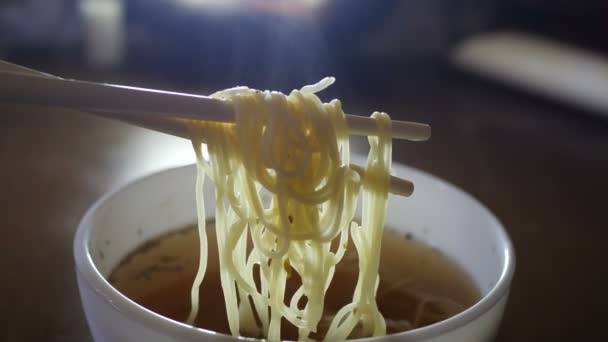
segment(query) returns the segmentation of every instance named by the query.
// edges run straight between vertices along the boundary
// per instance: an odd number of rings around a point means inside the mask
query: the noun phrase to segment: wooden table
[[[488,206],[504,223],[514,242],[518,263],[509,304],[498,340],[503,341],[590,340],[592,336],[608,336],[604,327],[606,300],[602,290],[608,289],[604,274],[608,240],[606,198],[608,187],[608,123],[578,114],[575,109],[557,106],[450,72],[446,75],[440,72],[429,75],[396,74],[376,76],[403,85],[396,90],[357,86],[339,92],[349,112],[364,113],[380,107],[397,118],[424,121],[433,125],[433,139],[426,143],[395,142],[394,159],[438,175],[470,192]],[[0,104],[0,204],[3,222],[0,265],[4,271],[0,286],[0,323],[0,341],[91,341],[79,300],[72,256],[72,240],[78,221],[88,207],[101,195],[116,186],[145,173],[194,160],[188,141],[102,119],[59,110]],[[357,140],[355,150],[364,151],[362,142]]]

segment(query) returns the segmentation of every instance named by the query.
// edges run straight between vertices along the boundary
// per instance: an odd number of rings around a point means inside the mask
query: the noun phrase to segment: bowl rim
[[[254,338],[236,337],[197,327],[173,320],[156,313],[136,303],[121,293],[111,285],[96,267],[89,250],[89,243],[93,226],[92,220],[98,210],[119,193],[140,183],[164,173],[177,172],[182,169],[193,168],[196,164],[188,164],[180,166],[164,168],[136,178],[124,184],[118,185],[95,201],[79,222],[73,242],[73,251],[77,274],[86,281],[86,285],[97,295],[114,308],[117,312],[159,334],[174,337],[191,339],[207,337],[211,335],[237,341],[261,341]],[[393,338],[406,338],[415,340],[435,337],[457,329],[470,323],[481,316],[494,307],[496,303],[508,293],[515,269],[516,259],[513,245],[504,227],[495,215],[476,198],[457,186],[441,178],[422,170],[393,161],[393,170],[397,173],[410,174],[414,173],[427,178],[438,185],[445,187],[461,196],[476,206],[488,217],[498,239],[503,254],[504,264],[497,282],[479,301],[462,312],[447,319],[425,327],[386,336]],[[378,341],[379,337],[353,339],[353,341]]]

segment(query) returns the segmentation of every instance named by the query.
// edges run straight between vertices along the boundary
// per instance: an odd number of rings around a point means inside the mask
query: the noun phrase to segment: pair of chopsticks
[[[193,119],[222,122],[235,122],[235,115],[231,102],[206,96],[127,86],[64,79],[0,60],[0,102],[8,102],[68,108],[98,115],[185,138],[190,139],[187,127],[180,121],[174,119]],[[428,140],[432,132],[429,125],[419,123],[392,120],[392,138],[416,141]],[[350,135],[376,135],[376,125],[373,118],[346,114],[346,120]],[[413,183],[393,176],[391,180],[391,192],[409,197],[413,190]]]

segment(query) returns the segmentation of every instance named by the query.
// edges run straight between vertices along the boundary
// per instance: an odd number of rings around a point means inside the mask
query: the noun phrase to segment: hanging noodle
[[[335,267],[344,254],[349,237],[353,239],[359,258],[359,275],[351,303],[343,307],[334,317],[324,338],[331,341],[347,339],[356,327],[365,336],[377,336],[386,334],[386,325],[375,299],[379,280],[378,275],[380,250],[388,195],[391,161],[391,121],[387,114],[377,112],[372,115],[378,127],[379,136],[369,137],[370,148],[364,180],[350,166],[350,153],[345,116],[338,99],[325,104],[314,94],[333,84],[334,78],[325,78],[316,84],[292,91],[289,95],[240,87],[217,92],[211,96],[232,101],[236,115],[236,124],[192,122],[190,128],[198,165],[196,192],[200,241],[200,264],[191,291],[191,312],[187,322],[193,323],[199,308],[199,287],[203,280],[207,265],[207,243],[202,190],[207,175],[215,186],[216,205],[215,218],[221,278],[230,330],[233,335],[263,336],[274,342],[281,339],[281,320],[285,319],[298,329],[300,341],[315,333],[323,317],[325,294],[332,280]],[[302,282],[292,298],[285,298],[286,281],[296,271]],[[362,219],[360,225],[353,221],[360,191],[362,195]],[[332,241],[340,239],[337,248],[331,249]],[[208,150],[208,160],[203,157],[203,147]]]

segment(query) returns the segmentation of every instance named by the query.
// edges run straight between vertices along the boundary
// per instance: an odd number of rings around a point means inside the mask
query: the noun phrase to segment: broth
[[[468,308],[479,300],[480,293],[468,274],[439,251],[415,240],[410,234],[403,235],[388,229],[384,233],[382,244],[380,274],[380,282],[377,293],[377,304],[387,323],[387,334],[394,333],[432,324],[450,317]],[[195,224],[171,232],[143,244],[122,260],[109,277],[110,283],[122,293],[139,304],[159,314],[184,323],[190,311],[190,290],[198,267],[199,241]],[[207,272],[200,288],[200,309],[195,326],[230,335],[219,274],[219,264],[213,223],[207,223],[209,252]],[[334,314],[343,306],[351,301],[357,278],[358,260],[355,247],[348,249],[343,259],[336,267],[335,274],[325,298],[325,316],[319,325],[318,333],[311,338],[322,338]],[[280,332],[283,339],[297,340],[297,329],[285,321]],[[289,279],[286,294],[288,300],[300,284],[299,276],[293,276]]]

